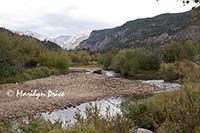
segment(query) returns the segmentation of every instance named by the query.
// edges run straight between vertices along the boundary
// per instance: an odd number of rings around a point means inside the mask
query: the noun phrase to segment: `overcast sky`
[[[0,0],[0,26],[2,26],[14,30],[28,30],[32,31],[52,37],[63,35],[72,35],[82,31],[105,28],[114,27],[122,24],[127,21],[132,20],[139,18],[150,17],[160,14],[169,12],[173,13],[187,11],[191,9],[194,5],[194,2],[184,7],[180,0],[159,0],[159,3],[155,0]]]

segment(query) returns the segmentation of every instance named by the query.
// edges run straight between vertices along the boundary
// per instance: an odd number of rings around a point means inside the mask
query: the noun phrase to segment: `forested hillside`
[[[17,35],[8,30],[1,28],[0,31],[0,81],[1,83],[18,81],[43,77],[67,71],[67,69],[69,65],[69,60],[67,56],[63,50],[60,47],[53,43],[44,41],[42,42],[36,39],[30,37]]]

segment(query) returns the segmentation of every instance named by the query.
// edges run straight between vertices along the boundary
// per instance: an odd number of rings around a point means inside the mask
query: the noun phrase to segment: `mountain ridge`
[[[88,39],[89,35],[90,35],[91,31],[84,31],[80,32],[72,36],[66,41],[64,43],[62,47],[67,50],[74,50],[79,46],[80,42],[81,42],[86,39]]]
[[[1,33],[5,32],[6,34],[6,32],[11,35],[14,36],[24,37],[31,40],[31,39],[35,40],[38,44],[38,45],[42,45],[41,46],[50,50],[56,50],[61,49],[61,47],[55,43],[49,40],[40,38],[37,38],[33,36],[31,36],[31,34],[35,33],[30,31],[25,33],[28,33],[26,34],[23,32],[18,32],[14,31],[1,27],[0,26],[0,31]],[[39,33],[38,35],[40,35]]]
[[[93,30],[89,37],[89,38],[81,42],[79,46],[76,48],[83,49],[89,49],[93,51],[105,50],[113,47],[120,48],[156,48],[165,44],[173,40],[181,40],[190,39],[195,41],[200,39],[197,37],[199,34],[200,27],[198,25],[199,22],[197,22],[193,19],[191,10],[187,12],[179,13],[168,13],[155,16],[156,17],[138,19],[131,21],[129,21],[122,25],[114,28],[98,30]]]
[[[54,42],[60,46],[63,47],[65,42],[69,40],[72,36],[66,35],[62,35],[60,36],[59,36],[53,39],[53,43]]]
[[[12,31],[15,33],[19,35],[23,35],[29,37],[34,38],[40,41],[44,41],[54,43],[56,44],[60,47],[67,50],[72,50],[76,49],[76,48],[79,44],[82,41],[88,38],[91,32],[92,31],[83,31],[71,36],[67,35],[61,35],[57,37],[53,38],[48,37],[44,35],[34,32],[30,31]]]

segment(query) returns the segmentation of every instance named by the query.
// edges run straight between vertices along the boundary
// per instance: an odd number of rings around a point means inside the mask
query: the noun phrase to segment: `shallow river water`
[[[61,121],[63,125],[63,126],[67,126],[77,121],[74,119],[76,111],[77,113],[79,110],[83,117],[85,114],[86,107],[90,106],[90,103],[92,106],[96,105],[100,110],[100,114],[105,116],[107,108],[109,107],[110,111],[109,113],[112,115],[114,115],[118,113],[120,114],[121,112],[119,105],[124,101],[124,98],[122,97],[113,97],[109,99],[96,100],[98,101],[96,101],[86,102],[74,107],[72,107],[65,109],[59,109],[52,112],[48,112],[42,113],[42,117],[47,120],[49,120],[53,123],[56,121]],[[164,82],[164,80],[145,80],[147,81],[141,80],[142,83],[145,83],[157,86],[164,89],[180,89],[182,85],[175,83]],[[103,74],[110,77],[115,76],[113,77],[119,76],[119,74],[112,71],[103,71]],[[94,72],[90,71],[89,71],[85,73],[87,74],[91,74]]]
[[[62,109],[56,110],[50,113],[51,112],[42,113],[42,117],[46,119],[46,120],[50,120],[53,124],[56,121],[62,121],[63,126],[67,126],[77,121],[74,119],[75,115],[76,112],[80,111],[80,114],[85,117],[85,115],[86,107],[93,106],[97,105],[96,106],[100,109],[100,114],[104,116],[106,115],[107,108],[109,107],[109,112],[111,116],[118,114],[116,113],[120,114],[121,112],[120,108],[119,107],[122,102],[123,102],[124,98],[122,97],[114,97],[109,99],[105,99],[94,101],[83,103],[75,107],[71,107],[66,109]]]

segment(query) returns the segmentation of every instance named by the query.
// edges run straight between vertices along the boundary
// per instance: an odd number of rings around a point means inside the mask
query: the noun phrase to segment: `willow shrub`
[[[72,62],[72,63],[80,65],[89,65],[89,63],[91,60],[91,56],[88,51],[84,50],[78,50],[74,51],[70,51],[68,52],[68,56],[69,56]]]
[[[124,103],[123,102],[122,108],[124,116],[134,121],[137,126],[149,129],[157,132],[164,133],[174,132],[175,133],[192,132],[190,133],[194,132],[199,129],[200,121],[200,97],[199,99],[200,93],[200,84],[198,83],[191,83],[191,82],[186,84],[184,88],[181,89],[183,90],[177,91],[168,92],[157,94],[155,95],[146,99],[143,99],[136,102],[129,100]]]
[[[198,80],[200,77],[200,65],[197,64],[191,61],[187,60],[182,60],[184,61],[178,61],[174,63],[165,64],[161,64],[161,66],[160,71],[163,77],[166,81],[172,81],[178,79],[189,79],[195,81],[193,80]]]
[[[118,114],[114,116],[112,116],[110,112],[111,111],[108,107],[105,116],[102,116],[100,112],[100,110],[96,105],[94,106],[90,106],[86,108],[86,113],[85,111],[86,116],[82,116],[80,113],[76,113],[75,119],[77,120],[77,123],[68,130],[72,132],[91,133],[129,133],[133,125],[133,122],[130,120]]]
[[[14,133],[18,131],[20,131],[20,133],[67,133],[129,133],[133,125],[132,121],[118,114],[119,115],[112,116],[110,113],[111,110],[108,107],[106,114],[106,116],[102,116],[100,112],[100,110],[96,105],[94,106],[91,105],[87,107],[85,112],[85,116],[84,116],[79,112],[77,112],[75,117],[76,121],[77,122],[73,125],[68,126],[70,127],[64,128],[62,127],[62,123],[60,122],[55,122],[53,125],[50,121],[46,121],[43,119],[35,117],[28,120],[28,123],[22,119],[20,119],[12,121],[8,121],[0,122],[0,132],[7,133]]]
[[[160,66],[160,60],[158,56],[157,56],[153,53],[152,52],[141,49],[126,49],[119,51],[117,55],[113,57],[110,68],[123,74],[124,75],[133,75],[139,73],[140,73],[151,71],[155,71],[159,70]]]

